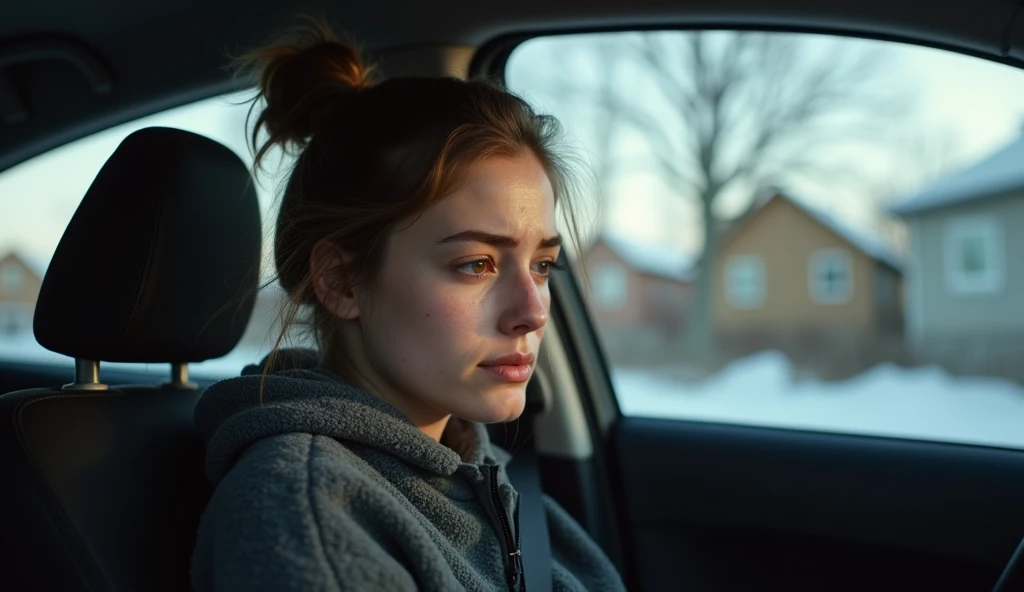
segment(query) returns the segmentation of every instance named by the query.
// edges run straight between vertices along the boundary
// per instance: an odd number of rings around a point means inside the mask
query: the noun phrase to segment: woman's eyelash
[[[493,261],[487,258],[473,260],[462,262],[454,266],[455,270],[466,275],[473,276],[480,276],[485,274],[492,270],[495,266]],[[468,273],[464,270],[478,264],[484,264],[487,268],[479,272],[481,273]]]
[[[496,264],[492,259],[486,258],[481,258],[460,263],[453,266],[454,270],[467,276],[474,277],[480,277],[497,272]],[[540,265],[546,266],[546,269],[540,273],[546,277],[554,270],[561,271],[567,269],[566,265],[557,263],[555,260],[546,260],[535,263],[530,267],[532,269]],[[473,266],[481,265],[485,267],[477,272],[471,270]]]
[[[542,276],[546,278],[550,276],[553,270],[561,270],[565,269],[565,266],[559,264],[552,260],[547,260],[538,262],[530,267],[532,268],[541,265],[547,266],[543,271],[538,271]]]

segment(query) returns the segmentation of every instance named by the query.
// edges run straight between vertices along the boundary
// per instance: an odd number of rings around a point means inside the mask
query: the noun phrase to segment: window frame
[[[984,214],[951,217],[945,221],[943,236],[943,265],[946,289],[953,296],[976,296],[998,294],[1004,289],[1006,277],[1005,244],[1002,224],[995,216]],[[989,268],[976,277],[960,268],[962,257],[964,240],[978,232],[985,240],[983,244],[989,249]]]
[[[767,300],[768,284],[767,271],[763,256],[756,254],[738,254],[729,256],[724,263],[723,271],[725,299],[731,308],[742,310],[754,310],[762,308]],[[738,299],[738,294],[734,284],[734,279],[737,268],[744,265],[750,265],[749,269],[753,269],[757,271],[759,291],[755,299]]]
[[[807,272],[809,293],[812,300],[815,304],[830,306],[837,306],[847,304],[852,301],[854,293],[854,279],[853,258],[849,250],[841,247],[816,249],[809,255]],[[846,282],[845,289],[841,294],[835,295],[826,294],[822,288],[824,284],[821,280],[822,271],[827,269],[827,265],[841,260],[846,269]]]
[[[602,261],[596,263],[593,272],[594,285],[593,296],[595,308],[601,311],[615,311],[622,310],[629,303],[629,273],[623,264],[612,261]],[[605,286],[609,285],[606,280],[610,272],[620,280],[617,285],[621,287],[617,289],[615,300],[607,299],[607,293],[602,291]]]

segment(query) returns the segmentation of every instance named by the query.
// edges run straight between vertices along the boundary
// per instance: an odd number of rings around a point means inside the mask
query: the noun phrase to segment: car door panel
[[[620,509],[635,572],[635,583],[649,591],[687,583],[703,589],[755,589],[990,590],[1024,531],[1024,515],[1019,504],[1024,487],[1024,454],[1016,451],[949,444],[652,419],[622,418],[615,428],[612,442],[618,475]]]

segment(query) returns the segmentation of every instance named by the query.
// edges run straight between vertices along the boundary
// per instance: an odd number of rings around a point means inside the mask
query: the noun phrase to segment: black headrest
[[[147,128],[128,135],[99,172],[65,231],[44,278],[35,313],[34,332],[39,343],[50,350],[79,359],[143,363],[200,361],[226,355],[238,342],[251,316],[259,274],[261,231],[259,206],[251,176],[244,162],[228,148],[203,136],[169,128]]]

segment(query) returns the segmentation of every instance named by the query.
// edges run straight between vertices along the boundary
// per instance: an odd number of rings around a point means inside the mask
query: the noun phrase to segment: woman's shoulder
[[[328,479],[335,485],[350,484],[354,486],[368,481],[367,468],[362,460],[340,441],[326,436],[304,433],[285,433],[264,438],[254,443],[246,449],[218,487],[249,487],[257,483],[268,495],[285,495],[296,490],[290,484],[298,484],[307,487],[311,483]],[[279,485],[276,493],[273,485]]]
[[[197,589],[213,589],[212,581],[229,582],[230,589],[337,589],[340,584],[351,585],[356,589],[381,589],[414,590],[412,578],[396,560],[387,553],[362,524],[382,511],[376,506],[366,507],[350,501],[375,497],[355,494],[368,486],[368,480],[351,461],[355,458],[342,443],[328,437],[302,433],[288,433],[260,439],[247,449],[217,487],[202,518],[193,563],[193,578]],[[357,556],[365,561],[351,561]]]

